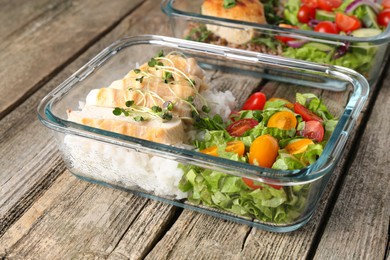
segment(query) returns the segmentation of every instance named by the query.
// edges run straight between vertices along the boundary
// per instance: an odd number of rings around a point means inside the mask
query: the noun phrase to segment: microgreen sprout
[[[164,102],[163,107],[165,110],[172,111],[174,107],[174,106],[173,102],[169,101],[165,101],[167,102]]]

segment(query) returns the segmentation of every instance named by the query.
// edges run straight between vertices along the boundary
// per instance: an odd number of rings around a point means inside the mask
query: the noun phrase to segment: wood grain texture
[[[167,35],[170,31],[165,27],[158,27],[150,22],[143,14],[150,13],[158,20],[154,21],[159,24],[166,18],[155,6],[152,0],[144,4],[140,10],[121,23],[109,34],[98,42],[84,54],[52,80],[0,121],[0,232],[0,236],[24,211],[28,209],[32,202],[43,193],[65,168],[63,164],[52,136],[46,128],[39,122],[35,111],[41,99],[49,92],[104,48],[119,38],[129,34],[134,35],[153,32]]]
[[[0,118],[4,117],[6,113],[40,87],[49,78],[88,46],[99,38],[142,2],[141,0],[133,1],[126,0],[110,1],[75,1],[45,1],[41,0],[33,4],[34,1],[9,1],[1,12],[11,11],[0,18],[7,21],[12,20],[16,17],[17,21],[11,31],[4,32],[9,36],[0,42],[0,76],[2,80],[0,84]],[[25,16],[23,10],[28,10]]]
[[[145,199],[120,191],[91,184],[78,180],[65,170],[53,139],[35,117],[35,109],[40,99],[102,49],[115,40],[126,35],[134,35],[146,33],[170,35],[169,28],[160,24],[166,24],[167,20],[160,10],[155,0],[149,0],[144,2],[137,10],[117,24],[114,29],[63,70],[35,93],[0,121],[0,258],[11,259],[145,259],[187,259],[191,258],[210,259],[305,259],[315,254],[317,239],[321,237],[321,225],[326,220],[329,208],[334,203],[333,199],[348,164],[350,150],[355,147],[356,128],[352,133],[341,159],[331,178],[328,186],[318,208],[310,222],[300,230],[286,234],[271,233],[186,210],[181,210],[169,205]],[[323,239],[327,240],[324,245],[320,244],[316,258],[323,259],[319,256],[341,258],[345,255],[346,251],[332,249],[336,244],[331,240],[342,236],[326,230]],[[378,239],[366,232],[382,229],[373,228],[357,215],[362,225],[364,241]],[[354,171],[362,171],[371,172],[366,158],[364,165],[358,164],[364,160],[363,154],[355,160]],[[223,73],[217,72],[208,76],[214,80],[222,82],[227,81],[227,88],[236,83],[231,78],[224,78]],[[244,92],[235,94],[248,95],[258,82],[244,79]],[[347,186],[343,191],[347,197],[357,189],[364,185],[357,180],[356,186]],[[86,42],[67,54],[69,59],[76,53],[81,53],[88,44]],[[333,214],[344,214],[345,208],[340,199]],[[263,89],[271,96],[278,96],[280,92],[276,87]],[[352,238],[352,227],[344,228],[344,237]],[[384,221],[382,218],[371,221],[377,228]],[[389,214],[373,206],[381,215]],[[367,250],[356,254],[362,256],[371,252]],[[385,194],[375,193],[380,201]],[[355,244],[343,244],[351,247],[362,242],[354,241]],[[360,198],[358,202],[373,201]],[[366,218],[371,220],[373,216],[367,213]],[[330,223],[329,227],[340,227]],[[360,214],[356,208],[354,214]],[[43,81],[49,80],[40,76]],[[378,115],[377,122],[383,112]],[[369,186],[371,191],[375,186]]]
[[[390,198],[390,173],[389,169],[390,157],[388,150],[390,143],[390,121],[382,119],[385,111],[390,111],[390,79],[389,75],[385,79],[365,129],[355,157],[348,171],[340,194],[315,255],[315,259],[385,259],[389,244]]]
[[[59,177],[49,191],[42,196],[0,240],[0,256],[9,258],[20,257],[31,259],[72,259],[99,258],[125,256],[133,259],[142,257],[144,250],[148,249],[164,228],[169,222],[175,211],[169,205],[152,201],[124,192],[91,184],[77,179],[67,172]],[[125,247],[121,246],[125,240],[127,242]],[[127,252],[126,247],[132,249]]]

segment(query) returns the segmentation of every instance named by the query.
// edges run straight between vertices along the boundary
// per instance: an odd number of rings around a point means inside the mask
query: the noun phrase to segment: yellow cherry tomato
[[[308,139],[304,138],[306,139],[301,139],[290,142],[285,148],[289,154],[297,154],[302,153],[307,150],[308,145],[314,144],[314,142],[310,139]]]
[[[272,97],[274,98],[270,98],[268,101],[272,102],[275,101],[283,101],[285,103],[285,107],[286,107],[292,110],[294,109],[294,105],[290,102],[287,100],[282,98],[278,98]]]
[[[284,130],[289,130],[293,128],[296,128],[297,122],[297,120],[295,116],[292,112],[288,111],[281,111],[272,115],[268,121],[267,126],[268,127],[272,127]]]
[[[227,143],[225,150],[227,152],[233,152],[241,156],[243,156],[245,152],[245,146],[243,142],[238,140],[236,141],[232,141]],[[219,156],[218,153],[218,147],[216,146],[212,146],[210,147],[202,150],[199,152],[206,154],[214,156]]]
[[[279,148],[278,142],[275,138],[268,134],[267,135],[263,135],[256,138],[253,142],[250,147],[249,156],[249,163],[257,165],[262,167],[271,168],[277,157]]]

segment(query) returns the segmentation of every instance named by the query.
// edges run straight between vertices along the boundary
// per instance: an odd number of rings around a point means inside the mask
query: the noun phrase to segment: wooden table
[[[81,1],[65,0],[0,0],[0,223],[0,259],[9,259],[198,259],[389,259],[390,177],[390,121],[387,116],[390,111],[390,68],[385,67],[383,77],[370,93],[370,97],[348,142],[341,160],[311,221],[298,231],[282,234],[268,232],[182,209],[120,191],[84,182],[76,178],[66,170],[53,138],[36,117],[36,107],[43,97],[111,42],[126,35],[151,34],[170,35],[167,19],[160,9],[158,0],[87,0]]]

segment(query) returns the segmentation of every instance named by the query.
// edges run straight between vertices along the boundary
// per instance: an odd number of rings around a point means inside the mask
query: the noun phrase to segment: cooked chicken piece
[[[183,142],[184,130],[182,121],[178,118],[174,118],[167,122],[163,122],[158,118],[139,122],[134,120],[132,117],[118,116],[114,116],[112,108],[99,107],[95,106],[85,106],[82,111],[68,111],[68,120],[85,125],[121,134],[135,137],[160,143],[173,145],[174,144],[179,144]]]
[[[263,4],[258,0],[237,0],[235,7],[227,8],[223,7],[223,0],[204,0],[201,9],[202,14],[216,17],[249,22],[262,24],[266,23]],[[208,24],[207,29],[212,32],[216,35],[227,40],[229,43],[238,44],[244,44],[250,41],[255,35],[255,31],[249,28],[237,29],[232,29],[232,28]]]
[[[126,101],[134,101],[134,105],[142,106],[150,108],[156,106],[163,107],[164,101],[171,101],[174,105],[174,109],[172,110],[172,114],[179,117],[191,117],[191,108],[187,103],[177,96],[174,96],[173,91],[167,89],[171,87],[166,84],[161,84],[161,87],[156,89],[156,92],[151,91],[115,89],[113,88],[108,88],[94,89],[90,91],[86,98],[86,106],[90,106],[111,107],[111,108],[120,107],[125,108]]]

